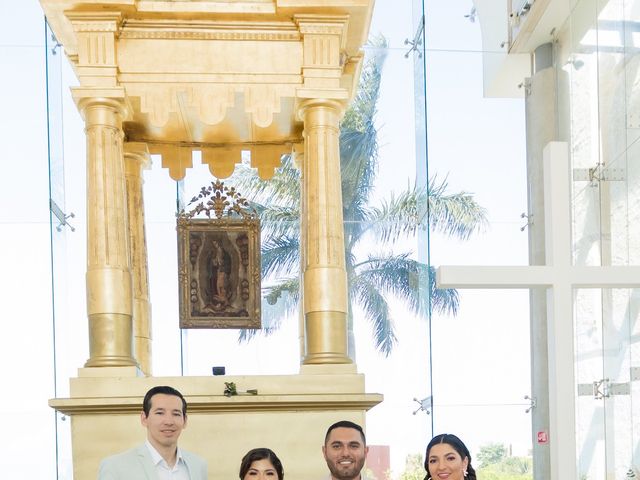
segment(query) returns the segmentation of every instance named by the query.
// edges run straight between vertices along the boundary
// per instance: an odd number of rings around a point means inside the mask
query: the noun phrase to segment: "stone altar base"
[[[135,367],[82,368],[77,377],[70,380],[70,399],[50,399],[49,405],[71,418],[74,480],[96,480],[100,459],[142,443],[146,437],[146,429],[139,424],[142,400],[147,390],[156,385],[170,385],[182,392],[188,402],[188,422],[179,442],[180,447],[203,456],[209,462],[209,480],[229,480],[237,477],[242,456],[251,448],[264,447],[272,448],[283,462],[287,480],[311,480],[324,478],[328,474],[321,450],[327,426],[344,418],[365,426],[365,412],[383,400],[382,394],[365,394],[364,376],[357,373],[355,365],[304,365],[298,375],[265,376],[159,377],[143,377]],[[225,382],[234,382],[240,395],[228,397],[224,395]],[[249,389],[258,389],[258,395],[240,394]]]

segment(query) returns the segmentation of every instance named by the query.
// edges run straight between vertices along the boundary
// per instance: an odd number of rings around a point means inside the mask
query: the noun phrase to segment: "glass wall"
[[[527,219],[522,216],[528,214],[527,195],[524,92],[518,98],[492,98],[483,96],[483,62],[505,55],[497,44],[492,51],[481,43],[480,19],[472,2],[448,2],[432,0],[426,2],[426,85],[429,176],[446,185],[449,193],[468,192],[486,212],[486,225],[463,240],[436,230],[431,232],[431,261],[433,265],[527,265]],[[435,433],[456,433],[465,441],[470,449],[475,467],[502,468],[497,464],[490,466],[477,461],[484,448],[497,444],[504,447],[504,460],[509,456],[520,457],[522,469],[511,473],[530,475],[531,435],[530,401],[525,396],[531,397],[530,371],[529,294],[526,290],[459,290],[460,304],[457,315],[434,314],[432,320],[433,417]],[[479,474],[479,478],[494,478],[488,470]]]
[[[52,312],[52,295],[49,198],[49,171],[47,157],[46,71],[44,58],[45,24],[38,2],[14,2],[2,1],[0,5],[2,24],[0,31],[0,94],[2,98],[2,118],[0,122],[0,154],[2,169],[0,180],[0,266],[0,296],[3,308],[0,317],[3,331],[0,337],[0,366],[3,386],[0,407],[4,413],[5,434],[0,442],[3,476],[17,478],[54,478],[56,469],[56,415],[47,405],[47,400],[55,395],[55,377]],[[28,476],[24,471],[27,464],[29,468]],[[39,452],[35,462],[33,452]]]
[[[640,2],[631,0],[617,1],[572,1],[569,19],[558,34],[557,55],[559,105],[563,105],[560,136],[570,144],[574,177],[573,190],[574,261],[576,265],[604,266],[615,265],[637,265],[639,260],[638,237],[638,204],[640,200],[638,160],[640,131],[638,93],[640,74],[639,38]],[[577,462],[579,478],[629,478],[638,474],[638,423],[637,380],[638,352],[635,339],[637,335],[638,299],[635,289],[577,289],[575,303],[577,418]]]

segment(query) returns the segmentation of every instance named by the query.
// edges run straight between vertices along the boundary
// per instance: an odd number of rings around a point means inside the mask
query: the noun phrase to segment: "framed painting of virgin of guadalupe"
[[[177,220],[180,315],[180,328],[261,328],[260,225],[258,217],[236,190],[225,186],[223,182],[218,181],[201,189],[200,194],[193,198],[187,207],[193,206],[192,210],[179,212]]]

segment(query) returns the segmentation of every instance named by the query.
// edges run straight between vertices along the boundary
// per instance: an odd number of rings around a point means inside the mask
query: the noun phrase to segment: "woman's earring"
[[[463,473],[464,477],[467,477],[468,475],[468,471],[465,469]]]

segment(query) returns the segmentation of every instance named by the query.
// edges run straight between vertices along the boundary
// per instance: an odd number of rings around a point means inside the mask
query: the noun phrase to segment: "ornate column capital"
[[[125,162],[125,175],[134,175],[139,176],[142,170],[150,169],[151,165],[151,158],[148,146],[145,142],[125,142],[123,147]]]
[[[345,102],[339,100],[323,98],[311,98],[300,101],[297,107],[297,113],[298,119],[305,122],[305,128],[308,128],[306,117],[310,110],[315,109],[324,109],[329,112],[333,111],[339,121],[345,113],[346,107]]]
[[[121,87],[107,88],[97,88],[75,87],[72,90],[72,97],[79,111],[87,126],[96,122],[100,124],[121,128],[122,121],[126,120],[130,115],[133,110],[125,94],[125,90]],[[110,113],[114,115],[107,115]]]

